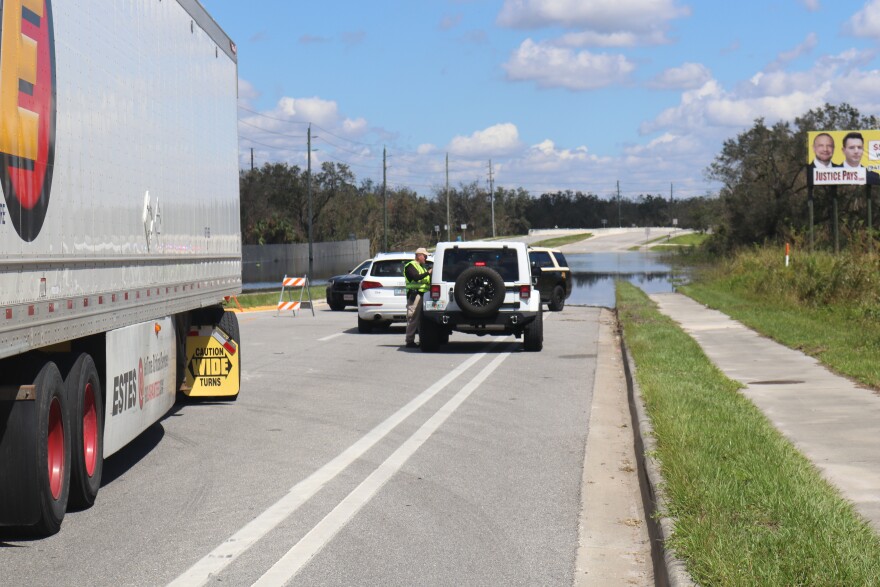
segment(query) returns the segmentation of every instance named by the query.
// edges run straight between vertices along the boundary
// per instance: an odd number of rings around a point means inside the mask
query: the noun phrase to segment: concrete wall
[[[255,284],[268,284],[277,283],[279,287],[284,275],[301,277],[307,274],[309,265],[308,252],[309,245],[304,244],[268,245],[243,245],[242,250],[242,275],[244,287]],[[316,282],[322,281],[332,276],[348,272],[362,261],[370,257],[369,239],[361,239],[333,242],[312,243],[314,275],[309,276],[311,281]]]

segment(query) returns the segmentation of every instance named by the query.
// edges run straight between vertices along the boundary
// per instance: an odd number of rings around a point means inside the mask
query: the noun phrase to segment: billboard
[[[840,131],[808,131],[807,157],[808,169],[808,184],[813,185],[880,185],[880,130],[859,130],[853,131],[844,130]]]

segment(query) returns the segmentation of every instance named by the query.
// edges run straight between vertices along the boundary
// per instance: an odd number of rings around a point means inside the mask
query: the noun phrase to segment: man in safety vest
[[[418,329],[421,315],[423,294],[429,289],[432,270],[424,267],[429,252],[424,248],[418,248],[415,253],[415,259],[404,266],[404,273],[407,295],[407,323],[405,339],[407,349],[416,347],[415,336]]]

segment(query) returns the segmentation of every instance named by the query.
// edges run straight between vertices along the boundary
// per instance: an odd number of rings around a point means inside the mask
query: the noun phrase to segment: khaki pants
[[[406,344],[415,342],[415,337],[418,332],[422,309],[422,301],[423,295],[420,291],[414,298],[413,302],[407,304],[407,323],[405,339]]]

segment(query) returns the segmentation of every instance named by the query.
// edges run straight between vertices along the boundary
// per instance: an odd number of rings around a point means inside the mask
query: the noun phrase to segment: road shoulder
[[[601,309],[597,361],[583,472],[579,537],[574,584],[579,587],[617,585],[654,585],[650,540],[638,475],[638,461],[635,454],[634,436],[616,318],[611,310]]]

